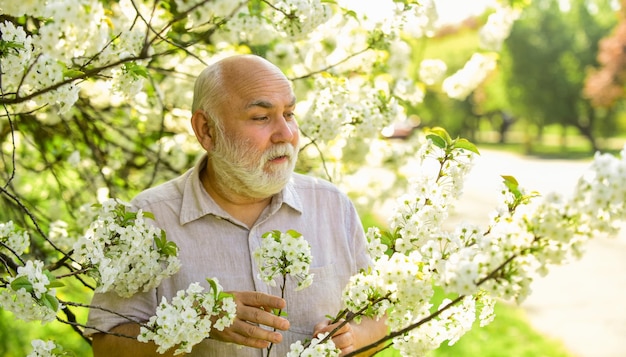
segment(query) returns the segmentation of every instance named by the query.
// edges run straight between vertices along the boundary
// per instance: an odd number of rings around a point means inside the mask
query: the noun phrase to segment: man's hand
[[[341,356],[354,351],[356,349],[356,341],[354,333],[352,328],[352,324],[347,323],[334,333],[332,339],[335,347],[341,350]],[[314,328],[314,337],[321,333],[330,333],[341,324],[345,320],[341,320],[338,322],[330,325],[330,321],[325,321],[317,324]]]
[[[258,292],[245,291],[227,292],[232,294],[237,306],[236,313],[236,317],[233,323],[222,331],[213,329],[210,334],[211,338],[221,341],[228,342],[258,348],[266,348],[272,343],[276,344],[282,342],[282,335],[272,329],[288,330],[290,325],[286,319],[277,316],[272,313],[272,309],[284,309],[286,305],[285,300],[279,297]],[[271,330],[265,329],[257,325],[263,325],[268,326]]]
[[[333,334],[332,340],[336,347],[341,350],[341,356],[348,354],[377,341],[385,336],[387,332],[386,321],[386,317],[376,320],[364,317],[359,324],[352,322],[344,325]],[[328,321],[321,322],[314,326],[314,337],[321,333],[330,333],[341,324],[345,320],[340,320],[339,322],[332,324]],[[380,346],[359,354],[359,356],[370,356],[382,346]]]

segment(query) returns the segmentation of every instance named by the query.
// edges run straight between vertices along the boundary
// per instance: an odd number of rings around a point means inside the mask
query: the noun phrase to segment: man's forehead
[[[269,109],[273,108],[277,105],[280,104],[273,101],[270,99],[257,99],[249,101],[246,105],[244,109],[250,109],[255,107],[259,107]],[[291,107],[295,106],[296,102],[296,99],[294,95],[292,95],[290,100],[286,105],[287,107]]]

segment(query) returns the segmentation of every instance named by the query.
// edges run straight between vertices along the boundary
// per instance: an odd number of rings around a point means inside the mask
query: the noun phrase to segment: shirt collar
[[[181,226],[209,214],[228,219],[233,218],[217,204],[204,188],[200,179],[200,174],[207,164],[207,155],[203,154],[193,167],[183,177],[183,188],[182,205],[179,220]],[[269,215],[273,215],[285,204],[300,213],[303,211],[302,202],[295,186],[294,180],[295,172],[286,186],[280,192],[273,196],[269,209]]]

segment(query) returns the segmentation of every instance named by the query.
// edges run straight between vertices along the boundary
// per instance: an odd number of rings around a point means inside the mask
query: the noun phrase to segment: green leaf
[[[133,75],[133,77],[142,77],[147,78],[148,76],[148,72],[146,68],[147,67],[141,66],[133,62],[128,62],[124,64],[124,66],[125,70],[129,73]]]
[[[23,44],[11,41],[8,41],[0,40],[0,58],[5,57],[8,53],[10,50],[14,50],[16,54],[17,53],[19,49],[23,49],[24,48]]]
[[[296,238],[300,237],[303,235],[297,231],[289,229],[286,233],[290,235],[291,237]]]
[[[27,276],[20,276],[12,281],[10,285],[13,290],[17,291],[23,288],[24,289],[28,292],[32,292],[33,291],[33,287]]]
[[[447,145],[446,144],[445,140],[441,137],[435,134],[429,134],[425,136],[427,137],[426,138],[431,140],[435,146],[445,149]]]
[[[509,189],[513,188],[514,189],[518,189],[519,185],[518,181],[515,178],[515,177],[508,175],[501,175],[501,176],[503,179],[505,184]]]
[[[75,78],[83,76],[85,74],[83,71],[72,69],[67,69],[63,71],[63,77],[66,78]]]
[[[395,233],[393,233],[387,230],[380,230],[381,234],[381,243],[382,243],[388,246],[392,246],[394,241],[395,241],[396,236]]]
[[[44,294],[41,299],[40,301],[43,306],[45,306],[54,311],[57,311],[59,307],[59,303],[57,299],[53,296],[49,294]]]
[[[51,288],[55,288],[64,287],[65,285],[64,283],[58,280],[53,280],[55,281],[51,281],[47,286],[46,284],[46,288],[51,289]]]
[[[164,246],[161,251],[167,256],[176,256],[178,252],[178,248],[176,244],[174,242],[170,241],[168,241]]]
[[[154,240],[158,252],[167,256],[177,256],[178,248],[176,244],[172,241],[167,240],[165,231],[161,230],[161,237],[155,237]]]
[[[135,218],[136,220],[136,213],[134,212],[124,212],[122,218],[123,216],[123,222],[127,223],[133,221]]]
[[[273,231],[269,231],[263,234],[262,237],[263,238],[271,237],[277,240],[280,238],[281,232],[278,230],[271,230]]]
[[[155,217],[153,213],[152,212],[148,212],[144,211],[143,214],[144,217],[150,219],[155,220]]]
[[[154,240],[157,250],[160,251],[164,248],[165,243],[163,235],[159,238],[160,237],[155,237]]]
[[[462,138],[460,138],[454,141],[454,148],[462,149],[467,150],[471,152],[473,152],[478,155],[480,155],[480,154],[476,146],[472,143],[466,139]]]
[[[272,313],[277,316],[281,316],[286,317],[288,316],[287,312],[277,308],[273,308],[275,309],[272,309]]]
[[[520,199],[522,195],[520,190],[519,189],[519,184],[517,180],[512,176],[505,175],[501,175],[501,176],[504,180],[504,182],[505,186],[509,189],[511,193],[513,193],[514,197],[518,200]]]
[[[158,4],[162,7],[169,12],[171,12],[171,6],[168,1],[159,1]]]
[[[452,139],[448,133],[444,128],[440,127],[435,127],[428,129],[429,132],[438,136],[445,140],[445,142],[448,146],[452,143]]]
[[[234,297],[233,294],[221,291],[218,296],[218,300],[222,300],[226,298],[232,298]]]
[[[218,291],[218,287],[216,281],[213,279],[209,279],[207,278],[206,280],[208,283],[210,287],[210,288],[213,292],[214,299],[217,300],[219,299],[220,295]]]

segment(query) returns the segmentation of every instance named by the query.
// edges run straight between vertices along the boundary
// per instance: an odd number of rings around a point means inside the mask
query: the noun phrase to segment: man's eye
[[[294,119],[295,117],[295,113],[285,113],[284,116],[287,119]]]
[[[270,118],[267,116],[262,116],[258,117],[254,117],[253,120],[258,121],[262,121],[267,120]]]

